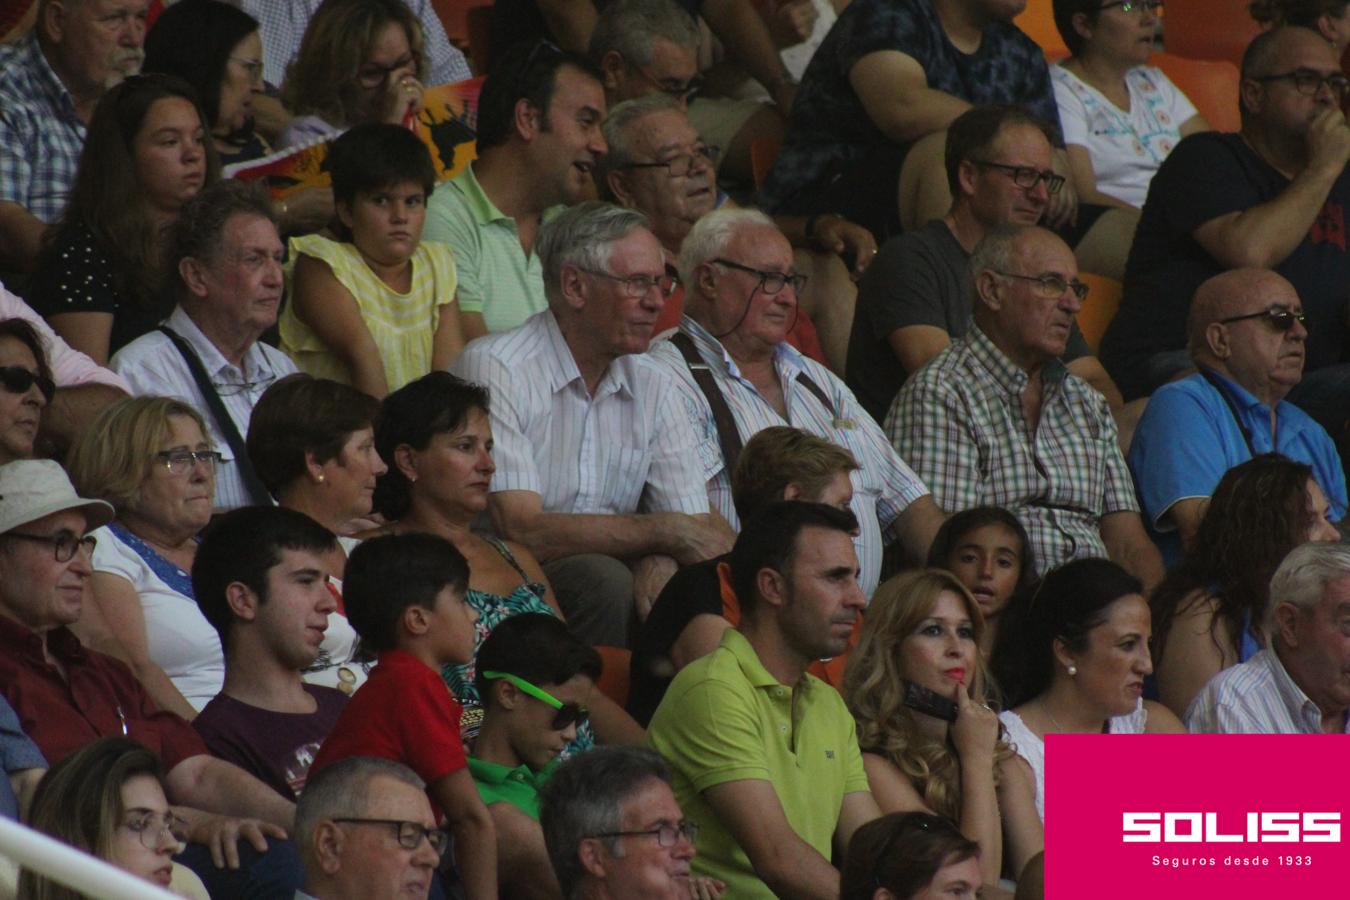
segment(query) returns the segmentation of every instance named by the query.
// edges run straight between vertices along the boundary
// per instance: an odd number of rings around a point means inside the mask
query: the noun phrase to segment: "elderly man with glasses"
[[[685,291],[685,314],[676,333],[650,351],[672,377],[684,399],[682,415],[693,420],[705,446],[715,447],[714,465],[707,472],[708,490],[717,511],[735,526],[740,522],[732,498],[730,477],[745,442],[765,427],[793,426],[847,448],[862,467],[853,473],[853,510],[861,525],[858,547],[864,592],[869,595],[879,581],[885,544],[897,538],[908,556],[921,561],[943,517],[926,488],[898,455],[843,381],[822,365],[807,358],[785,341],[798,313],[798,297],[806,279],[794,269],[794,256],[788,241],[768,217],[754,210],[717,210],[701,219],[684,240],[678,264]]]
[[[1323,425],[1346,453],[1347,410],[1350,406],[1350,333],[1346,325],[1350,261],[1345,210],[1350,207],[1350,128],[1341,109],[1350,91],[1337,55],[1324,37],[1308,29],[1287,26],[1254,37],[1242,61],[1241,102],[1242,126],[1239,134],[1200,133],[1182,140],[1165,160],[1152,181],[1126,269],[1122,305],[1102,340],[1101,357],[1128,400],[1147,394],[1192,366],[1186,346],[1187,311],[1200,283],[1224,270],[1243,268],[1272,269],[1290,281],[1308,319],[1304,376],[1287,398]]]
[[[515,329],[472,342],[452,367],[453,373],[490,389],[495,469],[488,504],[501,535],[524,544],[542,561],[572,630],[592,644],[626,646],[635,611],[643,616],[676,566],[713,557],[729,550],[732,531],[710,509],[705,485],[716,449],[701,445],[680,398],[661,367],[646,355],[658,314],[675,287],[643,214],[592,201],[562,212],[543,226],[537,242],[549,307]]]
[[[1339,456],[1327,431],[1285,398],[1301,381],[1309,332],[1301,301],[1292,284],[1274,271],[1238,268],[1205,280],[1192,299],[1189,322],[1189,351],[1198,373],[1162,386],[1151,396],[1128,456],[1148,523],[1156,530],[1164,555],[1179,560],[1181,550],[1189,549],[1213,491],[1226,471],[1256,455],[1274,452],[1310,465],[1329,506],[1328,519],[1341,521],[1347,510],[1346,484]]]
[[[892,406],[884,425],[893,443],[930,485],[939,504],[952,512],[985,505],[1002,506],[1017,515],[1030,536],[1040,573],[1078,557],[1110,557],[1150,587],[1162,579],[1162,563],[1140,520],[1133,483],[1117,442],[1117,428],[1103,397],[1066,369],[1060,359],[1088,289],[1079,279],[1074,253],[1055,234],[1033,226],[1002,226],[991,231],[977,246],[971,260],[975,294],[973,328],[907,381]]]
[[[221,451],[221,463],[216,467],[215,506],[218,511],[273,502],[271,496],[253,470],[243,444],[254,406],[271,383],[298,370],[287,354],[259,340],[276,323],[285,281],[281,262],[284,250],[278,234],[276,219],[266,196],[242,182],[224,181],[202,191],[185,206],[176,225],[169,256],[176,307],[158,329],[126,345],[110,360],[113,371],[125,378],[137,396],[174,396],[196,409],[207,423],[210,443]]]

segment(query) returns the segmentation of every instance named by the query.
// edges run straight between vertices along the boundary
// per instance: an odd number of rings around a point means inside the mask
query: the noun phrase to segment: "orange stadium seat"
[[[1030,37],[1042,48],[1048,62],[1054,63],[1068,56],[1068,50],[1054,22],[1052,4],[1052,0],[1028,0],[1026,7],[1014,20],[1014,24]]]
[[[1235,64],[1226,60],[1204,60],[1188,58],[1171,53],[1156,53],[1150,59],[1150,63],[1163,71],[1191,101],[1213,128],[1219,131],[1236,132],[1240,129],[1239,104],[1239,71]]]
[[[1092,273],[1082,272],[1078,277],[1089,286],[1089,294],[1077,316],[1078,325],[1088,345],[1096,353],[1103,335],[1119,307],[1123,288],[1121,283],[1110,278]]]
[[[1240,65],[1242,55],[1251,39],[1262,30],[1260,25],[1252,19],[1248,11],[1249,0],[1180,0],[1166,6],[1164,21],[1164,46],[1168,53],[1199,60],[1227,60],[1236,66]]]
[[[600,655],[603,663],[603,668],[600,680],[597,686],[601,693],[620,706],[626,705],[630,686],[630,669],[631,652],[627,649],[604,645],[594,647]]]

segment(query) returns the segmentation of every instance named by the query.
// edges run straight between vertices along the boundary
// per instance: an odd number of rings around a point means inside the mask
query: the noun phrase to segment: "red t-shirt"
[[[118,660],[83,646],[70,630],[61,626],[46,633],[46,649],[65,669],[65,677],[43,657],[43,637],[14,620],[0,614],[0,689],[18,716],[24,732],[39,746],[50,765],[104,736],[125,735],[147,747],[162,760],[166,773],[187,758],[208,753],[205,746],[190,724],[174,713],[158,708],[127,665]]]
[[[438,672],[406,652],[395,650],[382,653],[367,680],[352,696],[309,769],[310,778],[330,764],[354,756],[370,756],[390,759],[407,765],[430,786],[443,777],[467,767],[466,755],[460,736],[461,707]],[[438,820],[442,812],[432,804]]]

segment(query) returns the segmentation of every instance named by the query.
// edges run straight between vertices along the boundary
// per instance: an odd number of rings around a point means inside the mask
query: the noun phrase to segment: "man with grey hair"
[[[644,614],[678,563],[692,563],[728,551],[732,534],[724,521],[710,513],[705,483],[712,460],[708,448],[699,444],[678,396],[659,365],[645,355],[657,316],[675,284],[664,268],[660,245],[640,213],[590,201],[560,213],[542,228],[537,244],[549,307],[518,328],[473,341],[452,368],[456,375],[487,387],[493,396],[491,415],[496,468],[488,507],[499,533],[526,546],[542,561],[572,630],[593,644],[626,646],[636,598]]]
[[[852,473],[853,510],[862,528],[857,547],[864,592],[870,596],[879,581],[887,537],[897,537],[909,557],[922,561],[943,517],[925,486],[898,455],[843,382],[828,369],[795,350],[785,339],[796,317],[799,293],[805,279],[796,272],[791,246],[771,220],[758,210],[718,210],[700,219],[684,241],[679,260],[685,295],[685,314],[675,335],[654,345],[651,354],[672,377],[684,402],[679,415],[696,423],[704,445],[716,448],[715,464],[708,473],[708,491],[716,510],[734,526],[740,525],[732,498],[730,478],[745,442],[765,427],[789,425],[848,448],[861,467]]]
[[[702,37],[697,20],[683,7],[669,0],[623,0],[605,5],[592,32],[588,50],[591,60],[602,72],[608,105],[658,93],[676,100],[703,139],[727,151],[721,170],[726,177],[747,183],[753,181],[752,144],[757,140],[781,142],[785,129],[786,106],[782,112],[753,99],[695,96],[702,84],[698,63]]]
[[[1087,288],[1080,281],[1073,251],[1055,234],[1035,226],[1002,226],[992,229],[977,246],[971,260],[975,296],[973,326],[906,382],[890,409],[884,426],[893,444],[927,482],[941,507],[954,512],[985,505],[999,505],[1014,513],[1027,529],[1041,573],[1076,557],[1110,557],[1151,588],[1163,577],[1161,561],[1140,520],[1132,480],[1118,445],[1117,428],[1104,397],[1060,362]]]
[[[1350,732],[1350,642],[1345,632],[1350,615],[1350,548],[1346,544],[1313,542],[1298,547],[1285,558],[1270,581],[1270,600],[1263,625],[1269,644],[1246,662],[1221,671],[1205,686],[1186,711],[1185,722],[1191,733],[1337,734]]]
[[[295,838],[305,870],[305,890],[296,893],[296,900],[356,900],[371,897],[427,898],[449,834],[437,828],[422,779],[401,763],[381,758],[351,757],[330,766],[311,777],[296,809]]]
[[[690,861],[695,855],[696,824],[684,819],[670,785],[671,771],[660,755],[651,750],[619,746],[600,747],[569,759],[556,770],[543,790],[540,819],[549,856],[564,897],[573,900],[687,900],[691,895]]]
[[[1198,372],[1162,386],[1153,394],[1136,431],[1128,457],[1147,520],[1157,530],[1164,555],[1178,562],[1183,549],[1189,550],[1212,493],[1226,471],[1258,454],[1275,452],[1311,466],[1334,523],[1346,516],[1347,500],[1344,473],[1336,447],[1326,430],[1299,408],[1284,399],[1302,377],[1308,333],[1302,303],[1291,282],[1269,269],[1241,268],[1217,274],[1202,283],[1192,299],[1188,327],[1189,350]]]
[[[205,189],[185,205],[176,224],[170,261],[178,303],[159,329],[146,334],[122,348],[112,359],[111,368],[127,380],[135,395],[172,396],[196,408],[208,425],[209,440],[223,456],[216,475],[215,505],[218,512],[248,505],[270,504],[272,499],[251,467],[243,442],[254,406],[271,383],[298,370],[288,355],[258,339],[276,323],[284,282],[282,263],[284,247],[278,235],[275,216],[267,199],[255,186],[227,179]]]
[[[47,226],[57,221],[64,209],[84,145],[87,124],[99,99],[108,88],[140,70],[149,0],[40,0],[36,25],[30,34],[11,44],[0,45],[0,269],[29,270],[37,260]]]

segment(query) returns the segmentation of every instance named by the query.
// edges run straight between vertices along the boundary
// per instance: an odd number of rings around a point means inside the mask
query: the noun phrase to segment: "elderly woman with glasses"
[[[85,643],[126,661],[160,707],[190,719],[223,687],[224,659],[218,636],[196,604],[190,576],[199,534],[212,515],[215,473],[220,454],[210,446],[202,418],[195,409],[173,398],[133,397],[107,407],[74,443],[66,464],[73,483],[84,496],[106,500],[117,511],[115,521],[97,531],[90,583],[92,603],[78,627]]]
[[[1211,128],[1187,98],[1160,69],[1146,65],[1161,34],[1163,0],[1053,0],[1055,23],[1071,55],[1051,70],[1073,185],[1081,201],[1079,229],[1091,215],[1085,207],[1094,207],[1099,214],[1111,208],[1141,208],[1153,175],[1180,138]]]
[[[29,816],[29,826],[179,896],[206,897],[206,891],[197,877],[171,859],[184,847],[186,822],[176,816],[166,800],[162,764],[149,750],[127,738],[109,737],[96,741],[64,759],[44,775],[35,792]],[[85,900],[85,896],[28,868],[20,872],[18,895],[26,900]]]

